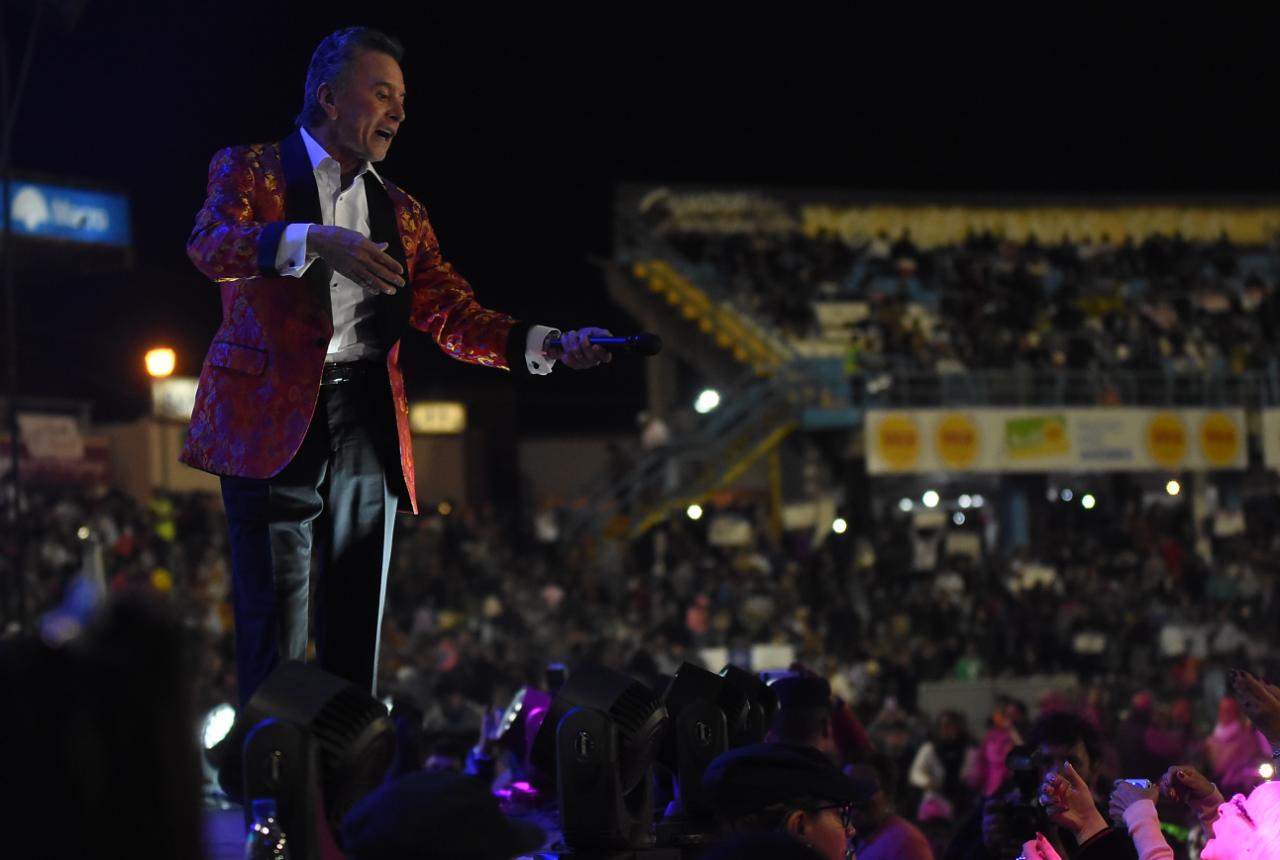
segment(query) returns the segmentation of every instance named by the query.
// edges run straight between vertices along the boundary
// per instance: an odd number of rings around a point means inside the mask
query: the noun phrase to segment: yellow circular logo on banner
[[[943,415],[937,426],[936,433],[936,443],[939,457],[945,466],[954,469],[964,469],[969,467],[977,460],[979,449],[979,430],[974,421],[967,415],[955,413]]]
[[[1229,466],[1235,463],[1240,451],[1240,434],[1235,422],[1222,413],[1209,413],[1200,426],[1200,437],[1203,453],[1210,466]]]
[[[1187,433],[1183,420],[1175,414],[1165,412],[1154,415],[1148,423],[1147,432],[1148,450],[1153,460],[1159,465],[1167,467],[1176,467],[1182,465],[1187,452]]]
[[[895,414],[886,416],[879,422],[876,432],[876,446],[880,457],[892,467],[896,469],[907,469],[916,465],[920,449],[920,436],[915,421],[902,415]]]

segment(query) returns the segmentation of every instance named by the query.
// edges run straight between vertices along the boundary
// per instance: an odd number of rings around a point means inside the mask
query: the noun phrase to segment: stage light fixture
[[[778,709],[778,702],[776,694],[759,676],[731,664],[725,666],[720,673],[728,685],[740,691],[748,700],[748,711],[746,720],[736,725],[730,724],[730,747],[734,748],[762,742],[767,731]]]
[[[344,815],[360,800],[382,782],[392,762],[395,749],[395,730],[382,704],[369,693],[314,666],[295,661],[282,663],[258,688],[223,743],[218,782],[230,798],[244,802],[248,826],[252,799],[275,798],[282,826],[289,835],[292,856],[298,860],[313,860],[333,856],[339,826]]]
[[[587,664],[576,668],[556,693],[533,742],[530,761],[544,774],[555,773],[562,833],[571,848],[622,848],[642,846],[650,839],[649,829],[653,816],[653,788],[650,770],[670,725],[666,711],[656,693],[629,676],[598,664]]]
[[[704,825],[714,812],[702,786],[702,773],[714,758],[729,748],[729,718],[725,710],[732,712],[734,721],[744,721],[749,707],[746,697],[737,689],[728,685],[723,677],[693,664],[685,663],[678,668],[663,694],[663,702],[672,725],[660,750],[658,759],[674,776],[678,814],[667,817],[659,827],[660,842],[689,842],[711,830]]]
[[[222,703],[213,707],[206,716],[202,724],[201,739],[205,750],[211,750],[224,739],[231,730],[235,722],[236,712],[234,707],[226,703]]]
[[[1091,494],[1085,494],[1081,499],[1081,505],[1086,510],[1093,510],[1096,506],[1097,501],[1095,496]]]
[[[927,490],[922,496],[922,502],[926,507],[931,509],[937,507],[940,501],[940,496],[938,492],[934,490]]]
[[[532,745],[549,709],[552,699],[549,694],[535,687],[523,687],[518,690],[501,717],[497,734],[498,744],[516,754],[527,767],[530,760]]]

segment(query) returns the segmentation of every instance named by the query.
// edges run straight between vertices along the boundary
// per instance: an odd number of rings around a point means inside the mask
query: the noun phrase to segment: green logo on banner
[[[1068,454],[1070,449],[1067,433],[1065,416],[1058,414],[1007,419],[1005,423],[1005,438],[1006,448],[1010,457],[1016,459],[1033,459],[1054,457]]]

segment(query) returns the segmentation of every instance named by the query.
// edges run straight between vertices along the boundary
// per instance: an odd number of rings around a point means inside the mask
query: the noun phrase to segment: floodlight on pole
[[[160,437],[160,458],[161,462],[159,482],[164,489],[171,489],[169,442],[170,428],[158,413],[157,406],[159,399],[157,392],[160,385],[160,380],[170,377],[176,368],[176,352],[170,347],[156,347],[147,351],[144,357],[145,368],[152,379],[153,420]]]
[[[147,372],[153,379],[165,378],[172,375],[176,367],[176,354],[173,349],[165,347],[158,347],[150,350],[146,353],[144,359]]]

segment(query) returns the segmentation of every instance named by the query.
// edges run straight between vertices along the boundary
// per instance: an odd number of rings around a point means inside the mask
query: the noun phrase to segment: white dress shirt
[[[311,162],[319,196],[322,221],[325,226],[337,226],[357,231],[366,237],[370,236],[368,205],[362,178],[367,171],[380,183],[381,178],[370,163],[363,162],[348,186],[342,188],[340,164],[304,129],[300,129]],[[330,279],[330,294],[334,332],[327,349],[326,362],[379,359],[383,354],[376,344],[359,342],[357,327],[375,314],[375,296],[347,277],[334,271]],[[276,257],[276,268],[282,276],[301,277],[318,255],[307,248],[306,238],[310,223],[290,223],[283,231]],[[559,337],[560,331],[547,326],[535,325],[530,328],[526,342],[525,360],[530,373],[536,375],[550,374],[555,361],[544,354],[542,347],[549,333]]]

